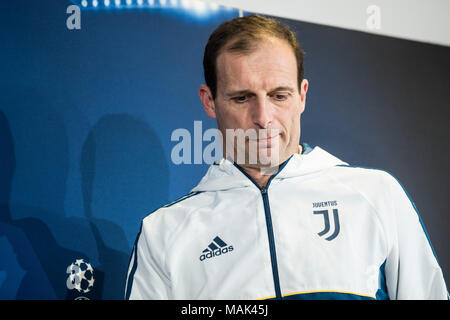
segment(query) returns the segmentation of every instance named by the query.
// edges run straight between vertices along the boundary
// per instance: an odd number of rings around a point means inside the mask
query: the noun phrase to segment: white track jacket
[[[213,164],[197,186],[187,195],[153,212],[144,219],[131,256],[125,294],[126,299],[394,299],[447,299],[448,295],[442,272],[416,208],[401,184],[390,174],[381,170],[350,166],[318,147],[312,149],[304,144],[302,154],[295,154],[282,165],[276,174],[272,175],[265,188],[260,188],[240,167],[225,159]]]

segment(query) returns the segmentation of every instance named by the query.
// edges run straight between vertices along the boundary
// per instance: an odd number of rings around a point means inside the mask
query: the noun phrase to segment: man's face
[[[199,93],[208,116],[218,119],[218,127],[224,138],[225,145],[233,143],[235,155],[238,149],[245,150],[246,159],[245,166],[262,167],[259,156],[257,163],[248,163],[249,152],[255,152],[255,144],[259,154],[265,154],[278,162],[270,165],[277,165],[283,162],[298,150],[300,134],[300,116],[304,109],[308,84],[307,80],[303,80],[300,93],[298,88],[297,75],[297,63],[293,50],[285,40],[270,38],[259,43],[256,49],[249,54],[234,53],[223,51],[217,58],[217,91],[215,100],[207,99],[209,88],[205,86],[202,99],[202,86]],[[257,136],[248,136],[245,140],[245,144],[227,136],[227,129],[242,129],[246,131],[250,129],[256,132]]]

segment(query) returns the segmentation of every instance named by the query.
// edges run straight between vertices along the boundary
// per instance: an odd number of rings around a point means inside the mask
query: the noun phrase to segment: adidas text
[[[200,261],[221,255],[233,251],[233,246],[230,245],[230,246],[222,248],[219,248],[213,251],[210,251],[204,254],[203,254],[199,257]]]

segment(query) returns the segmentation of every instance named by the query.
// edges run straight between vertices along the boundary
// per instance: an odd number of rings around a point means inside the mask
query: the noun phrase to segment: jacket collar
[[[280,167],[279,169],[270,180],[285,179],[300,176],[316,172],[338,165],[347,164],[319,147],[312,148],[305,142],[302,146],[302,154],[295,153],[284,163]],[[207,172],[196,187],[191,190],[191,192],[200,191],[211,191],[226,190],[236,188],[252,186],[254,183],[240,168],[228,159],[223,158],[210,166]]]

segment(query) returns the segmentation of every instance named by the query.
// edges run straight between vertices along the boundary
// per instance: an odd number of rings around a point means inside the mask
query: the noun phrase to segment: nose
[[[253,104],[252,109],[253,122],[260,128],[266,129],[267,128],[272,124],[272,115],[273,117],[270,101],[267,101],[266,97],[257,97],[254,102],[254,106]]]

